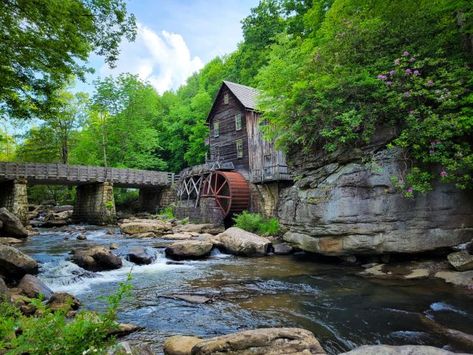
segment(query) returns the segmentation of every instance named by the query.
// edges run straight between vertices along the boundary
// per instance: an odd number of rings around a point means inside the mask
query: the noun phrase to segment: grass
[[[240,214],[236,215],[233,219],[235,223],[235,226],[250,232],[265,236],[275,236],[279,234],[281,230],[279,222],[275,217],[268,218],[256,213],[251,213],[247,211],[244,211]]]

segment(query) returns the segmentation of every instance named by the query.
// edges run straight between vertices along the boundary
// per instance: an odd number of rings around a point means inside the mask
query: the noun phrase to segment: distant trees
[[[0,4],[0,105],[10,116],[18,118],[41,117],[50,114],[54,103],[53,96],[72,76],[82,77],[89,70],[84,64],[91,52],[104,56],[107,63],[113,65],[119,53],[118,47],[122,37],[132,40],[135,35],[135,20],[133,15],[127,14],[125,0],[58,0],[40,1],[2,0]]]

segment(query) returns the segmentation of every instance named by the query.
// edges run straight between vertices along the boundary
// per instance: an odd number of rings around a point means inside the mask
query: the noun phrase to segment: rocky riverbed
[[[195,233],[189,225],[178,233],[169,230],[164,238],[155,235],[139,238],[122,233],[118,227],[109,228],[76,225],[52,229],[43,229],[16,247],[39,262],[39,277],[53,292],[67,292],[77,297],[85,308],[103,310],[106,302],[99,296],[106,296],[115,290],[118,282],[125,280],[128,273],[133,275],[133,296],[124,303],[119,314],[122,323],[134,323],[144,329],[127,336],[128,342],[148,343],[156,353],[162,353],[165,339],[176,334],[208,338],[250,329],[270,327],[292,327],[303,328],[313,332],[325,351],[330,354],[338,354],[366,344],[378,344],[403,345],[407,344],[430,345],[454,351],[473,352],[473,345],[460,336],[473,334],[473,296],[469,288],[452,286],[439,279],[362,276],[363,267],[330,261],[301,253],[286,256],[274,255],[252,258],[229,255],[213,249],[207,259],[176,260],[165,257],[165,248],[176,242],[176,234],[198,233],[191,238],[199,238],[199,233],[206,235],[204,243],[211,239],[204,230]],[[101,245],[118,257],[110,270],[86,269],[74,263],[71,250],[87,250]],[[149,257],[145,263],[137,263],[131,253]],[[393,272],[382,266],[383,274],[391,276]],[[96,250],[92,256],[101,255],[102,250]],[[452,335],[447,329],[453,329],[459,333]],[[231,231],[225,239],[233,240]],[[264,240],[261,250],[267,251]]]

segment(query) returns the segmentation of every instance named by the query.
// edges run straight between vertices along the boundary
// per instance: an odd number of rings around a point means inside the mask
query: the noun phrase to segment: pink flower
[[[408,56],[411,54],[407,51],[404,51],[403,54],[403,56],[407,57]]]
[[[386,80],[387,78],[387,76],[383,74],[380,74],[376,77],[381,80]]]
[[[405,74],[408,75],[412,74],[412,70],[408,68],[405,70]]]
[[[417,70],[414,70],[413,74],[416,76],[419,76],[420,74],[421,73]]]
[[[410,186],[407,190],[408,193],[413,193],[413,188],[411,187]]]
[[[447,177],[448,175],[448,173],[444,170],[443,169],[440,173],[440,176],[443,177]]]
[[[432,80],[428,80],[427,84],[425,84],[429,87],[430,87],[434,86],[434,82]]]
[[[389,73],[390,76],[394,76],[396,74],[396,70],[391,70]]]

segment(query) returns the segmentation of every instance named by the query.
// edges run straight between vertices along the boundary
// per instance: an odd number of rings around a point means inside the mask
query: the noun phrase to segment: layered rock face
[[[392,186],[391,177],[398,174],[404,166],[395,152],[383,149],[368,153],[354,149],[331,157],[307,157],[295,160],[296,183],[282,192],[278,212],[279,219],[288,230],[283,239],[306,251],[330,255],[399,253],[410,253],[428,251],[469,241],[473,238],[473,191],[460,191],[451,185],[437,184],[432,192],[410,199],[406,198]]]

